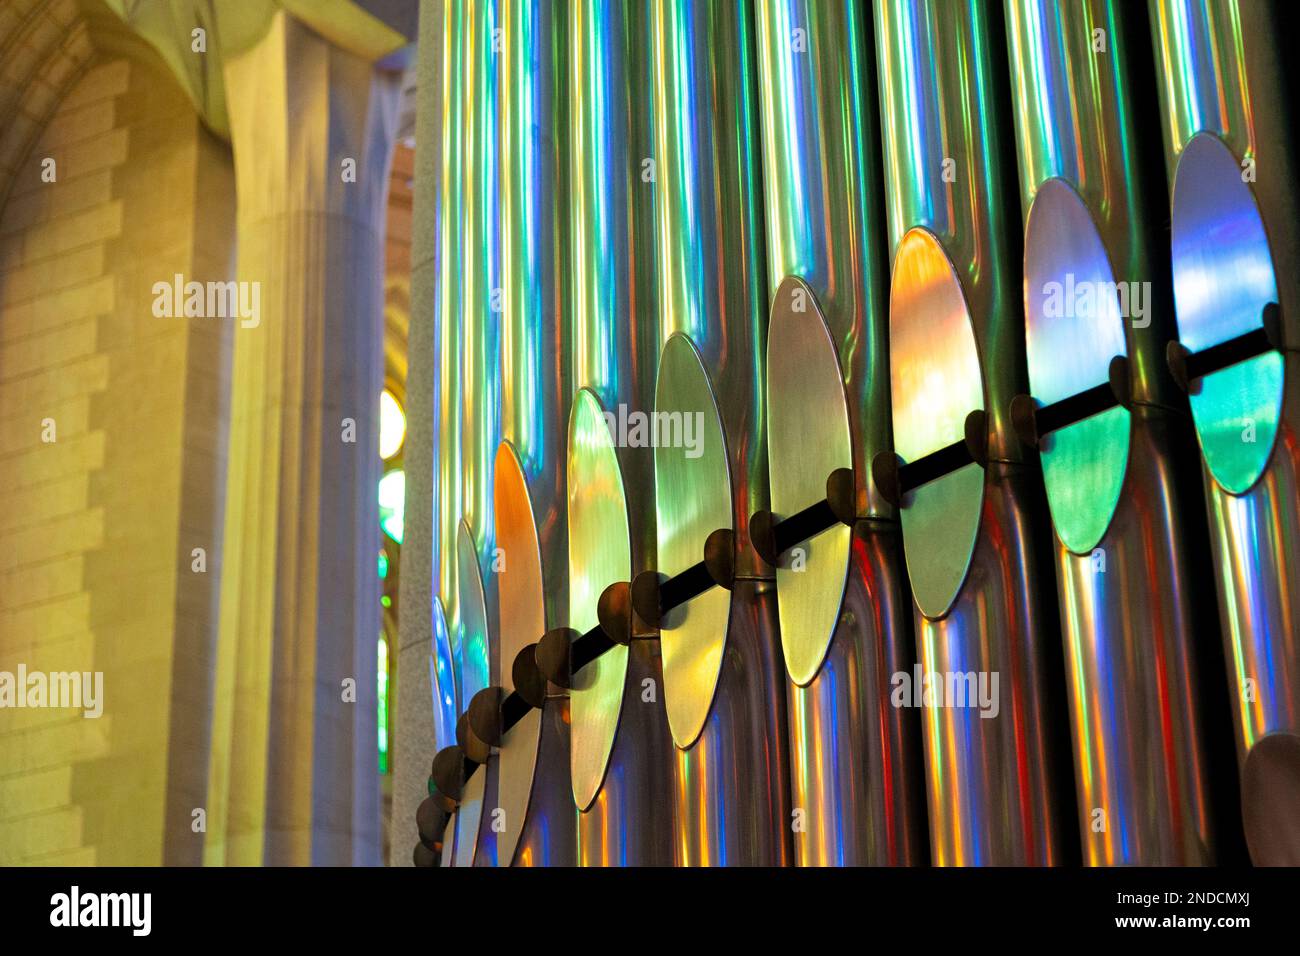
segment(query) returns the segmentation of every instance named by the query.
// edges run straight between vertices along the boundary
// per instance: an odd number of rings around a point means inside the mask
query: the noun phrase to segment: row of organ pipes
[[[435,340],[433,554],[435,752],[456,746],[472,772],[451,799],[422,805],[416,860],[451,865],[1187,865],[1300,862],[1300,393],[1294,90],[1287,86],[1284,11],[1264,0],[875,0],[444,0],[440,116]],[[575,637],[601,625],[603,602],[623,595],[622,635],[587,665],[537,687],[536,643],[553,631]],[[707,540],[727,579],[664,613],[631,583],[669,580],[700,563]],[[842,476],[842,520],[780,551],[772,527],[826,498],[830,475]],[[486,693],[498,710],[509,693],[532,701],[500,731],[477,734],[465,711]],[[665,443],[627,426],[636,417],[684,431]]]

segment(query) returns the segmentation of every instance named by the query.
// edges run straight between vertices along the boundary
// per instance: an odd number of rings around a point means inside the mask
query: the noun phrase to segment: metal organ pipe
[[[461,665],[461,699],[466,702],[493,683],[491,671],[494,659],[486,594],[484,590],[473,532],[467,522],[461,521],[457,535],[457,548],[460,621],[455,640],[454,652]],[[485,769],[467,780],[454,820],[454,839],[451,858],[454,866],[494,865],[495,832],[490,828],[491,810],[496,807],[495,776],[489,763],[491,756],[486,744],[473,739],[463,711],[458,719],[455,734],[458,745]]]
[[[472,534],[475,562],[463,553],[458,572],[462,606],[461,628],[466,628],[465,595],[473,594],[483,602],[484,641],[481,648],[469,633],[462,642],[462,650],[487,655],[484,686],[500,684],[497,578],[490,570],[496,549],[493,505],[494,465],[501,436],[500,282],[500,170],[498,152],[498,74],[501,60],[494,48],[500,19],[497,0],[484,0],[463,4],[464,88],[468,103],[463,145],[465,205],[462,222],[463,249],[461,297],[462,399],[462,486],[465,528]],[[489,751],[482,779],[483,799],[474,865],[496,865],[496,836],[492,813],[497,807],[497,753]],[[474,696],[465,686],[465,703]],[[465,582],[467,573],[479,581]],[[462,667],[481,667],[478,661]]]
[[[434,537],[432,577],[436,598],[443,609],[450,642],[454,640],[459,626],[456,533],[462,513],[461,392],[460,342],[462,319],[460,311],[461,278],[461,217],[464,206],[462,148],[466,106],[463,82],[462,4],[456,2],[445,2],[443,30],[445,83],[441,114],[443,160],[439,188],[439,275],[434,343],[436,375],[434,422]],[[461,662],[453,656],[451,666],[454,687],[459,687]],[[462,701],[457,690],[454,711],[458,715],[469,701]]]
[[[1018,246],[1001,175],[1013,158],[1004,144],[1002,102],[995,68],[997,23],[984,3],[930,0],[885,0],[875,6],[889,237],[893,260],[890,308],[890,361],[895,455],[876,456],[872,476],[899,501],[908,573],[915,603],[920,677],[925,684],[923,720],[932,860],[939,865],[1057,864],[1064,852],[1055,794],[1068,779],[1054,764],[1065,748],[1051,738],[1057,634],[1040,514],[1040,485],[1024,460],[1006,413],[1011,396],[1024,389],[1023,341],[1012,254]]]
[[[1203,683],[1219,675],[1199,673],[1197,648],[1217,645],[1208,569],[1202,562],[1200,506],[1183,476],[1194,473],[1191,428],[1163,359],[1172,319],[1164,271],[1151,268],[1155,234],[1143,197],[1159,194],[1159,183],[1146,187],[1135,116],[1142,76],[1131,67],[1134,41],[1111,0],[1060,4],[1035,0],[1006,0],[1006,16],[1025,233],[1024,292],[1029,392],[1011,401],[1021,439],[1038,449],[1056,538],[1056,564],[1074,753],[1079,831],[1089,865],[1189,865],[1213,862],[1216,839],[1209,788],[1215,750],[1207,741]],[[1092,81],[1070,80],[1085,63]],[[1100,401],[1069,411],[1094,392]]]
[[[563,442],[571,403],[568,333],[559,292],[564,280],[567,163],[565,11],[562,4],[500,0],[499,103],[502,432],[505,439],[497,450],[494,481],[497,546],[502,560],[491,565],[498,579],[499,619],[498,681],[505,694],[516,690],[515,659],[530,650],[547,630],[568,623],[568,550]],[[568,691],[553,685],[544,689],[544,701],[499,741],[498,807],[502,810],[497,859],[500,865],[573,865],[576,861],[576,815],[571,792]]]
[[[1265,0],[1148,0],[1155,63],[1146,59],[1146,26],[1116,0],[878,0],[448,2],[438,313],[434,680],[438,753],[418,821],[417,863],[493,864],[678,865],[1044,865],[1072,863],[1178,865],[1234,861],[1241,826],[1255,862],[1300,864],[1300,570],[1299,385],[1300,283],[1290,262],[1300,225],[1279,5]],[[1162,182],[1168,182],[1172,240],[1166,260]],[[1159,114],[1164,155],[1144,142]]]
[[[914,657],[896,511],[868,482],[869,462],[890,443],[886,279],[875,134],[876,114],[868,16],[859,4],[804,0],[762,0],[756,9],[767,227],[767,289],[772,309],[767,345],[766,420],[773,514],[786,518],[822,498],[831,471],[852,468],[851,524],[838,524],[780,557],[776,569],[781,636],[787,670],[795,858],[800,865],[916,863],[925,857],[918,715],[889,703],[893,674],[911,673]]]
[[[595,624],[595,605],[604,589],[655,567],[655,504],[652,448],[616,441],[604,418],[653,409],[655,366],[659,348],[659,318],[655,303],[651,105],[646,93],[652,81],[644,39],[648,34],[648,5],[620,0],[598,0],[568,4],[569,174],[569,247],[567,308],[572,333],[571,385],[579,390],[570,419],[567,469],[569,526],[570,627],[582,632]],[[586,670],[571,693],[573,791],[579,810],[579,857],[581,864],[667,864],[673,861],[672,747],[663,702],[663,676],[657,632],[639,619],[628,618],[622,644]],[[626,527],[631,541],[618,542]]]
[[[1242,815],[1251,856],[1257,863],[1300,865],[1300,794],[1294,784],[1300,765],[1300,524],[1300,282],[1293,259],[1300,240],[1294,90],[1286,87],[1286,59],[1295,55],[1283,26],[1295,16],[1289,4],[1227,0],[1150,0],[1149,9],[1171,196],[1171,256],[1178,339],[1167,346],[1171,370],[1186,385],[1200,448],[1236,750],[1242,773]]]
[[[432,692],[434,696],[436,745],[440,749],[455,744],[455,721],[466,705],[460,693],[461,678],[456,534],[461,512],[461,482],[460,300],[459,243],[452,240],[459,234],[463,194],[461,187],[462,166],[460,154],[463,108],[459,3],[448,2],[443,5],[443,98],[438,108],[442,158],[438,197],[438,288],[435,293],[434,328],[433,448],[432,555],[431,565],[433,641],[431,655]],[[451,826],[441,857],[445,866],[453,863],[455,828]]]
[[[661,618],[664,696],[676,759],[676,862],[681,865],[778,865],[788,862],[790,828],[784,685],[771,570],[761,565],[749,542],[749,515],[768,506],[762,386],[766,315],[762,246],[753,11],[749,5],[688,0],[653,5],[648,37],[653,83],[657,295],[663,339],[654,408],[683,427],[654,448],[658,570],[650,577],[650,615],[657,616],[657,579],[678,573],[700,562],[708,535],[720,530],[731,568],[723,585]]]

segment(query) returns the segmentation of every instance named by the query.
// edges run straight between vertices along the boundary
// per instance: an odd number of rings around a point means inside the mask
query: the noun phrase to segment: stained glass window
[[[401,405],[389,390],[385,389],[380,395],[380,457],[387,461],[397,454],[403,445],[406,432],[406,419]]]
[[[379,484],[379,506],[381,526],[385,533],[397,543],[401,544],[403,532],[404,472],[399,468],[390,471],[384,475]]]
[[[381,632],[379,637],[377,666],[378,682],[378,731],[379,773],[384,774],[388,773],[389,761],[388,713],[389,669],[389,650],[387,637]]]

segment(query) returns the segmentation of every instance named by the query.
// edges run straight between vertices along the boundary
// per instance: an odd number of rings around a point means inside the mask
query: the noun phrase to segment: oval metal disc
[[[583,388],[576,395],[569,422],[567,462],[567,509],[569,528],[569,626],[582,634],[597,625],[597,602],[606,586],[631,579],[630,529],[623,482],[615,447],[599,401],[591,390]],[[627,645],[616,645],[576,674],[570,691],[572,788],[576,805],[582,812],[590,808],[602,785],[620,717],[627,667]]]
[[[1085,203],[1070,185],[1057,178],[1042,183],[1030,207],[1025,236],[1025,276],[1026,342],[1030,392],[1037,402],[1048,405],[1108,382],[1111,358],[1127,354],[1119,294],[1104,244]],[[1044,436],[1040,447],[1045,486],[1053,522],[1061,542],[1075,554],[1091,553],[1105,533],[1117,506],[1128,462],[1130,413],[1119,405]]]
[[[435,596],[432,605],[432,637],[430,655],[430,670],[435,742],[435,752],[456,743],[456,723],[459,713],[455,666],[451,641],[441,600]]]
[[[1248,752],[1242,771],[1243,825],[1252,862],[1257,866],[1300,866],[1300,737],[1286,731],[1274,731],[1258,739]]]
[[[970,316],[960,281],[938,238],[925,229],[913,228],[901,239],[895,261],[890,294],[890,362],[894,449],[904,462],[912,462],[964,439],[967,414],[983,407],[982,374]],[[925,617],[939,618],[948,612],[966,575],[978,532],[983,500],[984,470],[974,462],[917,488],[905,497],[900,514],[908,572],[916,604]]]
[[[494,508],[497,545],[504,557],[498,574],[499,626],[499,671],[505,691],[514,690],[511,675],[513,661],[523,648],[539,640],[546,630],[544,595],[540,548],[533,510],[522,465],[514,447],[506,440],[498,447],[494,471]],[[531,709],[503,738],[499,754],[497,803],[504,812],[505,829],[497,837],[498,865],[510,866],[527,816],[540,740],[541,710]]]
[[[1209,132],[1195,135],[1180,156],[1175,177],[1172,217],[1172,268],[1180,342],[1193,353],[1262,327],[1264,305],[1279,301],[1273,263],[1265,230],[1251,189],[1241,178],[1241,166],[1226,144]],[[1202,377],[1190,396],[1191,409],[1206,464],[1216,481],[1230,493],[1243,494],[1259,479],[1272,453],[1280,421],[1284,382],[1283,356],[1271,351]]]
[[[836,346],[811,289],[797,277],[785,277],[775,295],[768,332],[767,367],[768,436],[771,509],[778,518],[786,518],[826,498],[826,480],[835,469],[852,467],[852,445],[847,404]],[[847,580],[852,529],[840,523],[798,546],[804,553],[796,557],[792,548],[776,571],[781,641],[788,674],[795,684],[806,687],[817,674],[833,637]],[[801,569],[791,566],[794,560],[802,561]]]
[[[733,502],[725,439],[710,381],[694,343],[680,331],[669,338],[661,353],[656,387],[655,472],[658,562],[660,572],[670,577],[691,567],[703,559],[703,543],[712,531],[733,526]],[[665,705],[673,740],[680,749],[688,749],[697,739],[711,710],[724,652],[731,604],[729,591],[717,586],[670,613],[663,622],[661,637]]]
[[[457,569],[460,624],[459,652],[461,669],[461,701],[466,703],[490,683],[490,644],[488,632],[485,594],[473,534],[467,522],[462,519],[457,530]],[[465,785],[460,805],[456,814],[456,830],[454,866],[472,866],[477,846],[486,774],[484,769],[479,769]]]

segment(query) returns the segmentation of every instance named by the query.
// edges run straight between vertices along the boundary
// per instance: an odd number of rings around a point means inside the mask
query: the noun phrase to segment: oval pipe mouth
[[[699,737],[712,709],[724,658],[730,622],[731,596],[727,588],[717,587],[704,559],[706,543],[717,530],[732,528],[734,503],[727,445],[713,386],[694,341],[684,333],[676,332],[666,340],[660,355],[655,397],[654,456],[658,571],[639,575],[632,587],[648,594],[638,594],[639,602],[656,620],[660,629],[665,709],[674,744],[681,750],[689,749]],[[701,580],[689,601],[679,603],[662,589],[657,575],[668,574],[668,584],[687,571]]]
[[[581,634],[597,628],[600,598],[611,586],[631,580],[631,547],[627,501],[617,451],[598,397],[587,387],[576,392],[568,427],[567,471],[569,546],[569,628]],[[615,643],[582,668],[570,667],[570,768],[574,802],[584,812],[593,805],[603,785],[621,716],[628,664],[628,644]]]
[[[461,519],[457,532],[457,582],[460,612],[460,625],[456,650],[460,659],[462,704],[467,706],[476,694],[490,685],[492,652],[495,645],[495,636],[490,634],[486,595],[473,532],[467,519]],[[479,849],[479,824],[483,808],[481,798],[485,774],[477,773],[466,779],[455,820],[456,832],[454,863],[458,866],[471,866]],[[456,736],[464,757],[476,764],[484,764],[490,755],[490,748],[470,731],[466,715],[463,711],[457,721]]]
[[[965,581],[975,548],[983,508],[988,419],[983,410],[984,381],[970,313],[960,280],[938,237],[920,226],[903,235],[895,260],[890,293],[890,370],[895,462],[873,460],[873,469],[898,500],[907,569],[917,607],[926,618],[937,619],[947,614]]]
[[[497,837],[498,863],[507,866],[513,859],[529,813],[543,723],[531,706],[512,723],[502,707],[524,702],[524,694],[544,703],[545,683],[537,670],[532,649],[547,629],[544,574],[536,514],[522,458],[509,439],[497,446],[493,483],[496,543],[502,560],[492,566],[497,579],[498,671],[502,685],[481,692],[469,702],[472,731],[481,739],[499,749],[497,769],[497,808],[502,809],[507,826]]]
[[[1074,554],[1089,554],[1099,544],[1115,515],[1127,470],[1131,429],[1125,323],[1149,322],[1149,282],[1117,282],[1102,237],[1086,204],[1071,185],[1056,177],[1040,184],[1029,211],[1025,232],[1024,293],[1026,354],[1034,418],[1033,437],[1038,447],[1051,518],[1059,541]],[[1013,422],[1026,423],[1024,404],[1012,414]]]
[[[1196,370],[1198,360],[1212,370],[1187,383],[1192,414],[1205,464],[1216,484],[1232,495],[1247,493],[1268,467],[1279,430],[1285,385],[1285,362],[1269,333],[1270,305],[1279,302],[1273,256],[1255,197],[1235,155],[1218,136],[1203,131],[1190,140],[1179,158],[1174,182],[1171,233],[1172,269],[1179,343],[1187,354],[1177,353],[1171,367]],[[1262,347],[1226,355],[1227,363],[1202,361],[1250,339],[1263,338]]]
[[[1247,755],[1242,772],[1242,803],[1243,821],[1248,848],[1253,863],[1258,866],[1300,866],[1300,736],[1287,732],[1275,732],[1258,739]]]
[[[849,411],[836,345],[812,289],[800,277],[785,276],[774,296],[768,332],[766,394],[771,513],[760,518],[755,544],[776,559],[778,550],[768,538],[775,523],[799,514],[815,503],[826,500],[828,475],[852,466],[853,450]],[[852,529],[841,522],[792,548],[775,567],[781,643],[788,676],[798,687],[810,685],[820,669],[835,633],[848,576]]]

